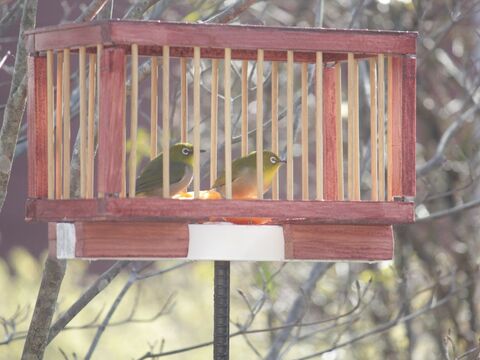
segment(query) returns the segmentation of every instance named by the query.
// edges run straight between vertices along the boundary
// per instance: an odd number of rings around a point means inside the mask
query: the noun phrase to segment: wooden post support
[[[123,141],[125,122],[124,124],[125,98],[125,50],[120,48],[109,48],[102,51],[100,64],[99,68],[100,72],[100,83],[101,91],[99,95],[99,115],[98,158],[98,167],[97,176],[99,197],[115,194],[119,194],[122,190],[121,172],[123,155],[123,146],[119,146]],[[115,98],[117,101],[110,101]]]
[[[230,292],[230,261],[215,261],[214,264],[214,341],[213,346],[214,356],[214,360],[229,360],[229,332]]]
[[[47,149],[47,89],[46,84],[47,62],[45,56],[38,57],[28,56],[28,98],[27,117],[28,125],[27,129],[28,145],[28,197],[33,198],[44,198],[48,196]]]

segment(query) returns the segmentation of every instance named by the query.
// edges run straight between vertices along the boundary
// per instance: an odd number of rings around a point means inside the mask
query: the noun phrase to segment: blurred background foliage
[[[276,263],[232,263],[232,288],[231,333],[244,329],[256,332],[234,336],[231,341],[231,359],[272,359],[272,348],[280,343],[280,359],[478,359],[478,340],[480,336],[479,243],[479,136],[480,5],[476,0],[300,0],[256,1],[236,19],[236,23],[278,25],[314,26],[321,2],[324,10],[323,26],[330,28],[360,28],[418,31],[417,118],[417,224],[396,228],[395,261],[375,264],[346,263],[322,264],[295,262],[284,265]],[[107,327],[93,358],[139,358],[146,353],[175,350],[210,341],[212,337],[213,264],[206,262],[195,262],[147,279],[134,281],[111,319],[112,326]],[[25,127],[23,125],[6,203],[0,219],[0,323],[0,359],[19,359],[40,282],[46,249],[46,226],[24,225],[23,219],[26,186]],[[132,263],[67,326],[76,328],[63,331],[47,348],[45,359],[83,358],[98,328],[124,287],[146,263]],[[194,21],[206,19],[236,2],[211,0],[156,1],[140,18]],[[0,71],[0,99],[7,99],[13,62],[17,39],[22,1],[8,0],[0,3],[0,56],[8,56]],[[65,311],[111,262],[69,261],[59,298],[57,317]],[[87,1],[64,0],[39,3],[37,26],[53,25],[74,20],[86,8]],[[212,352],[211,345],[165,357],[176,359],[210,359]],[[120,19],[137,1],[115,0],[111,17]],[[176,265],[175,261],[157,261],[139,272],[155,272]],[[148,134],[143,129],[139,133],[139,153],[148,156]],[[294,324],[283,341],[281,336],[295,308]],[[148,98],[143,105],[148,113]]]

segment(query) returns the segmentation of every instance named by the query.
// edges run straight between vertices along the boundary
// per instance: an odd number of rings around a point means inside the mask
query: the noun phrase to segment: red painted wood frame
[[[28,198],[46,198],[48,195],[48,184],[47,123],[47,88],[46,84],[47,70],[47,61],[45,56],[29,56],[27,65],[28,67],[28,86],[27,90],[28,94],[27,119],[28,123],[27,131],[28,145]]]
[[[327,60],[333,60],[342,53],[370,54],[415,55],[417,32],[378,31],[374,30],[351,30],[287,27],[277,27],[241,25],[205,24],[194,24],[152,21],[121,21],[110,20],[80,24],[70,24],[48,27],[26,32],[28,51],[33,52],[42,52],[50,49],[88,47],[93,47],[97,45],[128,47],[134,43],[139,44],[139,55],[161,54],[163,44],[171,47],[170,56],[191,56],[192,47],[197,46],[203,48],[202,57],[223,57],[223,48],[232,48],[232,59],[243,59],[256,60],[256,49],[266,49],[264,60],[286,61],[286,50],[293,50],[299,53],[294,61],[306,61],[315,62],[315,51],[324,51]]]
[[[167,23],[163,22],[104,21],[92,23],[56,26],[27,32],[27,46],[30,53],[28,82],[29,200],[27,204],[27,220],[74,222],[82,250],[78,256],[148,256],[149,243],[133,248],[130,244],[120,248],[111,242],[111,235],[99,236],[106,231],[120,238],[119,224],[128,233],[133,229],[143,229],[141,235],[155,242],[148,232],[153,229],[169,235],[175,229],[182,228],[180,246],[169,252],[161,243],[158,256],[185,256],[186,224],[223,219],[227,217],[258,217],[269,218],[271,223],[283,225],[286,242],[286,258],[306,259],[310,258],[375,260],[391,258],[393,243],[391,224],[412,222],[414,205],[410,202],[349,202],[337,201],[336,134],[335,74],[332,68],[326,67],[324,71],[324,153],[325,175],[324,201],[183,201],[155,198],[115,199],[121,188],[119,172],[122,148],[115,145],[121,143],[124,132],[124,105],[109,99],[125,99],[125,58],[130,52],[131,43],[139,44],[139,55],[162,55],[162,45],[169,45],[171,57],[193,57],[193,46],[201,46],[201,58],[223,58],[225,47],[232,48],[232,59],[257,60],[257,48],[265,49],[265,61],[287,61],[287,50],[294,50],[294,62],[315,62],[317,51],[323,51],[323,62],[346,61],[348,53],[354,53],[356,58],[367,58],[380,53],[393,56],[393,123],[392,154],[395,160],[393,165],[392,196],[399,197],[415,195],[415,70],[416,33],[360,30],[339,30],[278,27]],[[100,102],[98,192],[106,199],[72,200],[47,200],[46,60],[42,53],[47,50],[69,48],[73,51],[84,45],[89,52],[95,52],[98,44],[105,46],[100,63]],[[115,253],[102,254],[103,246],[120,249]]]

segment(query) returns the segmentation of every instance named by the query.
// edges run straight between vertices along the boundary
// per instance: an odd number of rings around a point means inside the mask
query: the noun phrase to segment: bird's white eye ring
[[[272,156],[271,155],[270,162],[273,164],[277,163],[277,161],[276,157]]]
[[[189,149],[187,148],[182,148],[182,151],[183,155],[188,156],[190,153]]]

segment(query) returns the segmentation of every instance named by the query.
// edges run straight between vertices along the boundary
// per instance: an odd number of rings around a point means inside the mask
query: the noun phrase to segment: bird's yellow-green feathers
[[[193,174],[193,145],[186,143],[178,143],[170,147],[170,173],[170,195],[172,196],[186,189],[192,180]],[[139,195],[153,195],[162,196],[163,182],[163,155],[162,153],[146,165],[137,179],[136,184],[136,193]]]
[[[232,192],[234,198],[254,198],[256,195],[256,159],[257,153],[254,151],[248,155],[237,159],[232,162]],[[273,177],[279,168],[285,161],[281,160],[276,154],[270,151],[263,151],[263,167],[264,191],[267,191],[271,184]],[[225,182],[225,172],[217,179],[212,187],[219,190],[222,194],[224,192]]]

